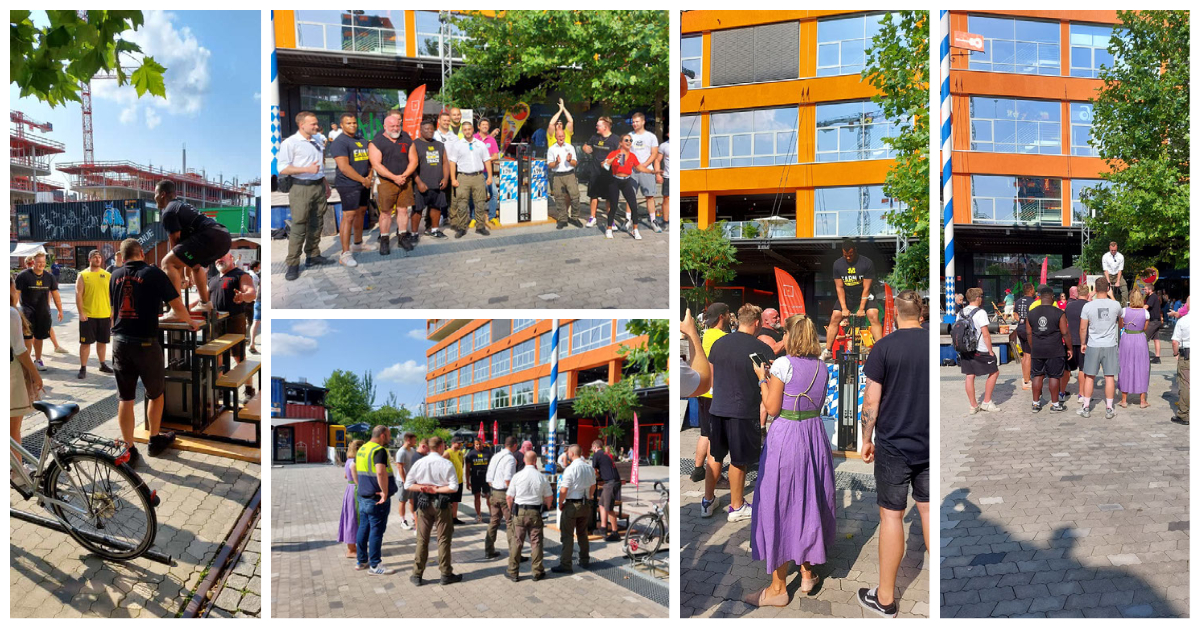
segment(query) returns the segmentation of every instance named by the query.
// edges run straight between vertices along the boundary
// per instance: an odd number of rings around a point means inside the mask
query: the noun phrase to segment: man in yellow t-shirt
[[[690,476],[693,482],[703,482],[705,478],[705,471],[709,450],[710,409],[712,402],[712,394],[711,390],[697,398],[699,420],[701,433],[697,443],[695,454],[695,468]],[[702,348],[707,356],[711,350],[712,345],[720,338],[726,335],[730,317],[729,307],[725,304],[717,302],[710,305],[705,312],[705,318],[704,322],[706,327],[701,339]]]
[[[91,344],[97,344],[96,350],[100,372],[110,374],[114,372],[105,362],[107,349],[111,334],[110,273],[102,268],[103,256],[99,250],[92,250],[88,257],[89,268],[79,273],[76,285],[76,304],[79,317],[80,369],[77,375],[77,379],[85,379]]]
[[[464,461],[466,452],[463,447],[463,440],[459,437],[453,437],[450,449],[446,450],[444,456],[451,461],[455,469],[458,482],[458,489],[452,496],[452,516],[455,525],[460,525],[465,523],[458,519],[458,509],[464,493]]]

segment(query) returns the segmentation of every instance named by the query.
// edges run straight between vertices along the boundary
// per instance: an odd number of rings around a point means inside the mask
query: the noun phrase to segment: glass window
[[[471,385],[473,382],[473,364],[468,364],[458,369],[459,377],[459,386],[463,387]]]
[[[869,100],[839,103],[824,104],[816,106],[816,157],[818,162],[856,161],[893,158],[893,151],[882,141],[886,137],[891,137],[899,133],[899,128],[893,129],[894,123],[884,116],[879,105]]]
[[[974,96],[970,101],[972,150],[986,152],[1032,154],[1062,154],[1061,123],[1061,107],[1059,102]]]
[[[534,384],[533,380],[523,381],[512,386],[512,406],[528,405],[534,403]]]
[[[700,168],[700,149],[702,140],[701,133],[701,115],[686,115],[680,117],[681,126],[679,168],[683,170]]]
[[[461,413],[467,413],[472,411],[472,404],[471,406],[472,399],[472,395],[464,395],[458,398],[458,411]]]
[[[441,22],[438,11],[415,11],[416,35],[416,56],[431,57],[441,57],[448,53],[453,59],[463,59],[463,46],[460,45],[466,38],[457,26],[449,24],[449,37],[443,42],[441,34]]]
[[[473,380],[478,383],[486,381],[489,377],[489,373],[488,369],[489,365],[489,360],[485,357],[473,363],[474,369],[474,373]]]
[[[1091,217],[1094,213],[1082,202],[1081,197],[1085,190],[1097,190],[1111,187],[1111,183],[1107,181],[1098,179],[1075,179],[1070,181],[1071,195],[1072,199],[1071,203],[1073,219],[1073,222],[1081,222],[1086,218]]]
[[[702,57],[703,39],[701,35],[681,37],[681,47],[682,67],[684,71],[689,71],[693,75],[687,79],[688,88],[699,88],[702,84],[702,74],[703,62]]]
[[[973,222],[993,224],[1035,224],[1062,225],[1062,180],[1053,178],[975,175],[971,177]]]
[[[615,342],[619,342],[625,340],[635,337],[635,336],[627,327],[631,319],[618,319],[616,322],[616,328],[617,332]]]
[[[514,319],[512,325],[512,332],[516,334],[516,332],[534,325],[536,323],[536,319]]]
[[[764,109],[717,113],[711,114],[710,135],[709,168],[758,166],[797,163],[797,135],[798,109],[794,107],[775,109]]]
[[[865,51],[870,45],[871,39],[880,31],[880,22],[887,14],[879,13],[843,18],[819,20],[817,26],[817,76],[830,76],[861,73],[865,63]]]
[[[473,350],[477,351],[487,347],[490,343],[490,332],[491,322],[486,322],[472,333]]]
[[[472,403],[473,411],[478,411],[490,409],[489,401],[490,397],[489,391],[478,391],[472,395],[473,398]]]
[[[428,397],[433,396],[436,392],[436,386],[435,379],[431,378],[432,379],[427,379],[427,391],[426,396]]]
[[[445,375],[446,381],[446,385],[445,390],[448,391],[453,390],[457,388],[458,371],[451,371]]]
[[[815,190],[815,236],[820,237],[849,236],[874,236],[891,234],[895,230],[885,221],[887,212],[904,207],[902,203],[885,195],[881,185],[820,188]]]
[[[449,364],[458,359],[458,341],[449,344],[445,349],[445,364]]]
[[[1060,23],[1008,18],[970,15],[968,19],[968,31],[983,37],[985,51],[969,51],[968,67],[972,70],[995,72],[1060,76]]]
[[[530,339],[515,346],[512,350],[511,371],[516,372],[533,367],[535,362],[535,339]]]
[[[538,379],[538,403],[548,403],[550,399],[550,380],[549,375]],[[565,373],[560,373],[558,380],[558,400],[566,399],[567,389],[567,378]]]
[[[1107,50],[1111,39],[1115,36],[1113,27],[1106,25],[1095,25],[1072,23],[1070,27],[1070,75],[1074,77],[1098,78],[1100,67],[1113,65],[1113,55]]]
[[[505,387],[496,388],[492,390],[492,399],[491,408],[500,408],[509,407],[510,403],[509,387],[505,386]]]
[[[1094,111],[1094,106],[1090,103],[1070,103],[1070,122],[1071,154],[1082,156],[1099,156],[1098,148],[1092,145],[1092,123]]]
[[[539,364],[548,364],[551,359],[550,352],[551,354],[553,331],[542,334],[539,338]],[[568,356],[569,352],[568,342],[571,337],[570,328],[568,324],[561,324],[559,331],[559,358],[560,360]]]
[[[491,356],[491,377],[495,378],[506,375],[510,372],[510,349],[506,349]]]
[[[297,47],[391,55],[404,55],[404,10],[376,11],[297,10],[296,16]]]
[[[572,356],[589,350],[605,346],[611,343],[612,329],[612,319],[590,319],[588,320],[575,320],[572,326],[571,348]]]

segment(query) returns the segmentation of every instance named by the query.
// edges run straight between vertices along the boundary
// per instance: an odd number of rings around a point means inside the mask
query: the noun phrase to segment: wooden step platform
[[[245,340],[245,336],[241,334],[226,334],[218,338],[213,340],[201,346],[196,349],[196,354],[208,356],[216,356],[224,353]]]
[[[258,447],[230,443],[189,435],[190,430],[188,426],[163,422],[162,429],[175,431],[177,436],[172,448],[192,452],[245,461],[260,464],[262,451]],[[248,441],[253,441],[255,437],[255,426],[249,423],[233,422],[232,412],[226,411],[204,430],[204,434]],[[139,423],[135,429],[135,442],[148,443],[149,432]]]
[[[245,360],[225,373],[219,375],[216,381],[217,388],[238,388],[250,382],[254,376],[261,368],[261,360]]]
[[[261,420],[261,391],[257,391],[253,398],[240,410],[238,417],[239,421],[254,423],[259,423]]]

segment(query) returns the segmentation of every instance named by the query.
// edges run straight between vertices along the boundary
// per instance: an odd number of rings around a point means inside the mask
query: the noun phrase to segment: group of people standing
[[[532,443],[509,436],[494,452],[479,438],[468,451],[462,439],[453,438],[449,446],[438,436],[418,440],[413,432],[403,434],[403,445],[393,458],[387,447],[391,444],[391,428],[376,425],[369,441],[354,441],[349,448],[344,472],[347,483],[338,530],[338,541],[347,544],[347,557],[356,559],[356,569],[375,575],[390,575],[396,571],[383,567],[382,540],[387,527],[392,496],[398,497],[398,513],[405,530],[413,529],[417,541],[410,580],[415,586],[423,586],[431,536],[437,534],[439,580],[444,586],[463,580],[454,570],[451,549],[455,526],[467,524],[458,518],[458,506],[467,490],[474,496],[475,524],[483,523],[483,509],[488,511],[483,558],[490,560],[502,558],[495,546],[501,525],[505,525],[508,550],[507,579],[519,582],[524,543],[530,543],[532,579],[536,581],[546,578],[543,531],[547,514],[558,508],[562,551],[552,573],[573,574],[576,543],[581,567],[590,565],[589,536],[593,519],[593,504],[598,498],[602,527],[612,526],[606,541],[617,541],[614,503],[619,498],[621,479],[600,440],[593,442],[590,461],[579,445],[568,445],[556,493],[540,467]],[[414,522],[410,525],[405,511],[411,512]]]
[[[752,559],[764,561],[772,583],[742,599],[749,606],[787,606],[791,598],[786,583],[793,564],[800,570],[800,593],[809,594],[815,590],[836,539],[835,487],[831,444],[821,418],[827,388],[828,372],[815,321],[804,315],[792,315],[779,326],[777,313],[748,303],[733,313],[722,303],[710,304],[705,315],[706,330],[701,338],[689,313],[681,327],[694,360],[688,370],[700,374],[711,373],[711,393],[697,388],[694,395],[710,395],[699,399],[700,432],[693,481],[705,481],[699,517],[713,517],[718,497],[714,494],[727,455],[730,502],[725,514],[729,523],[750,519]],[[897,329],[876,341],[863,366],[867,384],[862,411],[861,458],[874,466],[881,525],[879,586],[857,590],[857,598],[864,609],[893,618],[898,612],[895,583],[905,544],[902,520],[910,491],[918,508],[928,548],[929,453],[928,332],[921,324],[922,300],[916,292],[907,289],[895,296]],[[746,498],[745,475],[755,464],[759,468],[753,505]],[[737,322],[733,331],[727,333],[722,327]]]
[[[339,226],[340,254],[336,262],[349,267],[358,266],[354,254],[372,250],[362,239],[372,196],[379,210],[379,253],[391,255],[394,215],[397,246],[411,252],[422,235],[438,239],[448,237],[444,229],[452,229],[454,238],[463,238],[472,226],[479,235],[490,235],[489,225],[499,226],[497,184],[501,148],[495,139],[501,132],[486,119],[464,121],[461,109],[454,107],[420,121],[418,139],[403,131],[403,109],[388,112],[381,131],[369,142],[362,137],[355,114],[345,113],[327,145],[316,114],[305,110],[296,115],[297,132],[282,142],[278,158],[281,191],[288,192],[292,220],[286,262],[285,280],[298,279],[302,252],[307,267],[330,263],[320,252],[320,237],[331,189],[324,168],[326,149],[337,165],[332,182],[341,200],[342,214]],[[622,229],[639,241],[637,193],[644,195],[652,229],[662,231],[668,210],[671,146],[645,129],[645,115],[639,112],[631,117],[632,132],[616,137],[611,118],[602,115],[596,122],[596,133],[581,147],[594,164],[587,189],[591,213],[586,225],[580,221],[580,188],[576,173],[582,159],[571,142],[575,124],[560,98],[558,113],[551,118],[546,161],[557,226],[595,227],[599,199],[608,199],[605,236],[611,240],[614,229]],[[618,206],[621,195],[627,201],[624,223],[618,223]],[[657,220],[655,198],[662,185],[662,221]]]

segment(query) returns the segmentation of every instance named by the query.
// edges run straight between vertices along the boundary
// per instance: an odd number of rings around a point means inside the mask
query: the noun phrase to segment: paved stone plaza
[[[1068,413],[1031,412],[1032,394],[1022,389],[1020,367],[1016,361],[1003,366],[993,399],[1001,411],[968,416],[964,380],[957,367],[941,367],[941,617],[1188,617],[1189,608],[1188,428],[1171,422],[1175,365],[1167,342],[1161,364],[1151,365],[1149,409],[1117,407],[1114,419],[1104,419],[1102,388],[1096,386],[1100,409],[1086,419],[1076,414],[1078,403],[1068,403]]]
[[[287,240],[271,241],[272,305],[277,308],[318,308],[401,309],[424,308],[514,309],[608,309],[667,308],[669,303],[669,232],[655,233],[647,224],[644,207],[639,231],[644,240],[636,241],[628,233],[615,231],[613,240],[605,239],[602,227],[605,204],[601,202],[595,229],[569,226],[559,231],[554,224],[491,229],[491,236],[481,236],[472,229],[459,240],[450,229],[445,240],[422,236],[414,251],[405,256],[392,237],[392,254],[386,257],[378,254],[378,229],[364,235],[364,240],[374,251],[356,255],[358,266],[352,269],[336,264],[341,242],[333,235],[321,239],[321,252],[335,263],[315,268],[302,267],[298,280],[284,281]]]
[[[763,562],[751,560],[749,520],[729,524],[724,514],[730,502],[726,478],[716,487],[717,505],[713,518],[702,519],[699,515],[704,483],[691,482],[688,476],[693,467],[693,456],[699,433],[698,427],[683,430],[680,440],[681,471],[680,526],[681,617],[766,617],[789,618],[816,617],[878,617],[863,610],[856,598],[858,588],[878,586],[878,514],[871,466],[859,461],[835,457],[837,530],[835,546],[828,551],[828,563],[814,568],[823,580],[810,596],[800,593],[799,567],[793,567],[788,588],[793,598],[787,608],[754,608],[741,601],[742,596],[761,589],[771,582]],[[907,550],[896,579],[900,617],[929,617],[929,581],[919,514],[913,504],[903,517],[908,533]],[[753,472],[747,480],[747,501],[753,502]]]
[[[438,582],[436,536],[432,539],[424,586],[418,588],[409,583],[416,543],[415,533],[401,527],[394,498],[382,548],[384,567],[399,570],[390,576],[376,576],[354,570],[356,560],[346,557],[346,545],[335,542],[345,483],[340,466],[310,464],[272,467],[271,583],[272,617],[290,618],[341,617],[439,617],[443,618],[536,617],[668,617],[668,608],[637,592],[652,587],[665,595],[665,581],[647,582],[645,574],[626,569],[619,543],[591,542],[591,568],[583,569],[576,564],[573,575],[554,574],[548,570],[559,561],[558,531],[546,530],[544,558],[547,578],[536,583],[531,579],[529,562],[522,563],[519,583],[505,579],[508,551],[503,529],[498,535],[497,548],[504,559],[483,559],[487,516],[482,524],[474,523],[473,498],[466,494],[458,516],[468,524],[455,526],[452,548],[454,571],[463,576],[463,582],[443,587]],[[633,487],[625,487],[622,492],[627,504],[632,502]],[[648,502],[654,491],[642,490],[642,502]],[[650,467],[642,478],[654,477]]]
[[[176,564],[170,567],[141,558],[127,563],[106,562],[92,555],[64,534],[10,518],[10,614],[14,617],[174,617],[183,610],[219,548],[259,486],[260,468],[255,464],[172,449],[156,459],[147,457],[138,472],[163,501],[157,509],[159,527],[154,547],[174,557]],[[93,351],[86,380],[75,379],[78,368],[77,318],[73,306],[68,306],[63,321],[53,327],[61,343],[72,355],[53,354],[48,339],[44,356],[48,371],[42,373],[46,386],[45,400],[55,403],[77,402],[83,409],[78,417],[98,416],[102,422],[92,433],[119,439],[116,391],[113,376],[98,373]],[[27,438],[36,434],[38,448],[46,422],[41,413],[25,418],[21,433]],[[33,502],[23,502],[20,494],[10,488],[12,507],[43,515]],[[63,305],[74,304],[73,285],[62,290]],[[143,420],[141,392],[135,413],[139,424]]]

